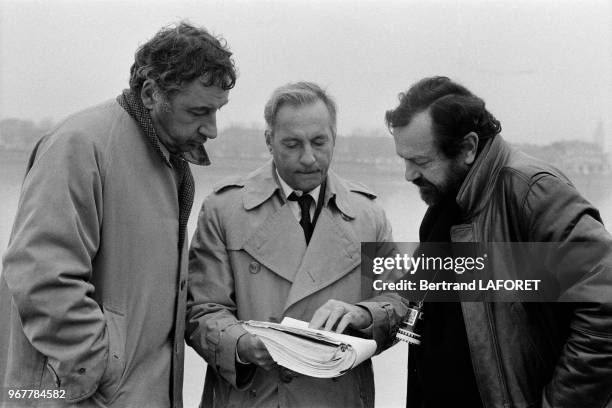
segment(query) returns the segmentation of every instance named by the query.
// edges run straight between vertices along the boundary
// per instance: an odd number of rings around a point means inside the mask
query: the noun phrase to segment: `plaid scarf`
[[[194,180],[188,164],[185,157],[177,155],[171,154],[169,160],[164,155],[149,112],[142,103],[141,99],[130,90],[126,89],[116,99],[118,103],[122,106],[131,117],[135,119],[142,131],[148,144],[159,156],[164,162],[172,167],[176,173],[178,182],[179,222],[179,230],[178,249],[182,248],[185,238],[187,222],[191,211],[195,191]],[[205,159],[197,164],[209,164],[207,155]]]

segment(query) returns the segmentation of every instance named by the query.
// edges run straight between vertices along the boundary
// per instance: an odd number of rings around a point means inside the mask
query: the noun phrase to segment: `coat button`
[[[293,379],[299,375],[299,374],[296,373],[290,370],[283,367],[279,367],[279,377],[282,382],[287,384],[292,382]]]
[[[186,282],[185,280],[181,280],[180,283],[180,290],[183,291],[185,286]]]
[[[281,367],[279,371],[279,377],[282,382],[287,384],[291,382],[293,380],[293,376],[286,370]]]
[[[258,262],[254,261],[249,264],[249,272],[253,274],[257,274],[260,270],[261,269],[261,265]]]
[[[86,369],[84,368],[79,368],[78,371],[79,374],[84,374],[86,373]]]

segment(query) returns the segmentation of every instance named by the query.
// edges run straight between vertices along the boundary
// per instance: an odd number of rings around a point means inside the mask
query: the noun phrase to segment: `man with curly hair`
[[[463,86],[445,77],[423,78],[400,95],[399,105],[386,113],[386,121],[394,138],[397,153],[405,162],[405,179],[418,187],[421,197],[429,207],[421,224],[419,235],[422,242],[532,243],[547,244],[551,252],[526,253],[529,265],[555,287],[559,302],[424,302],[424,318],[420,326],[421,344],[410,350],[407,401],[408,407],[593,407],[612,407],[612,304],[610,296],[612,281],[612,238],[604,227],[598,211],[581,195],[560,171],[513,148],[502,138],[500,122],[486,109],[484,101]],[[517,256],[508,250],[490,256],[488,261],[497,276],[521,276],[526,271],[513,269]]]
[[[202,143],[217,136],[216,111],[228,102],[228,94],[236,79],[235,67],[225,43],[204,29],[183,22],[164,28],[137,50],[131,70],[130,87],[115,99],[70,116],[37,144],[30,158],[9,246],[4,257],[0,287],[1,329],[0,340],[0,377],[3,393],[8,389],[30,389],[40,391],[24,400],[9,400],[5,394],[0,397],[2,407],[29,405],[42,401],[53,406],[112,407],[181,407],[187,268],[186,225],[193,201],[194,183],[188,162],[204,166],[210,163]]]

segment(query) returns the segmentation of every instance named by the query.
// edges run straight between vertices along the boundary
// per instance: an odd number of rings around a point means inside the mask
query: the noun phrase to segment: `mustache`
[[[412,181],[413,184],[418,187],[431,187],[432,185],[433,184],[427,181],[422,178],[419,178]]]

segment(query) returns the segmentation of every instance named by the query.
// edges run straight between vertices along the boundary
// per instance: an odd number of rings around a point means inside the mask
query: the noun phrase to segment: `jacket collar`
[[[138,124],[146,139],[149,144],[169,167],[173,167],[170,160],[170,154],[166,147],[160,142],[149,111],[143,104],[141,98],[130,89],[126,89],[115,99]],[[209,157],[205,149],[203,144],[199,144],[196,148],[191,151],[179,154],[181,158],[193,164],[207,166],[211,164]]]
[[[487,141],[483,149],[472,167],[469,171],[456,197],[457,203],[461,209],[464,217],[470,218],[481,210],[489,200],[500,171],[507,162],[512,148],[506,143],[500,135],[496,135],[495,137]]]
[[[276,179],[276,173],[273,161],[271,159],[267,164],[254,171],[245,177],[242,184],[246,190],[243,199],[244,207],[247,211],[257,207],[269,199],[276,193],[284,200],[286,200]],[[337,175],[332,170],[328,170],[326,191],[324,193],[324,206],[328,206],[332,201],[339,211],[349,218],[355,218],[354,213],[349,198],[349,191],[347,187]]]

